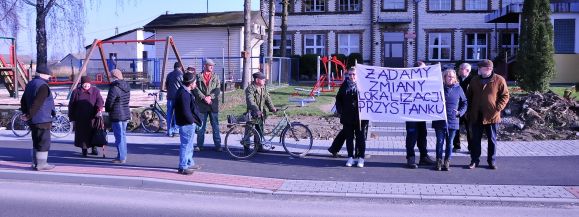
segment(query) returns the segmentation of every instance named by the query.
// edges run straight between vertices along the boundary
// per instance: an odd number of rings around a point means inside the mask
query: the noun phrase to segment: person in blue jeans
[[[110,85],[110,86],[105,103],[105,111],[109,112],[109,117],[112,127],[115,140],[115,145],[117,148],[118,153],[117,158],[113,160],[113,163],[125,163],[127,158],[126,128],[128,121],[131,118],[131,114],[129,106],[130,98],[130,86],[123,78],[122,72],[118,69],[114,69],[111,73],[114,81]]]
[[[457,76],[455,71],[449,68],[442,73],[443,78],[445,103],[447,120],[438,120],[432,122],[432,126],[435,130],[436,136],[436,161],[435,170],[439,171],[443,170],[448,172],[450,165],[450,159],[452,151],[451,147],[455,136],[459,128],[459,118],[465,114],[468,103],[464,92],[458,82]],[[443,150],[444,152],[444,163],[443,160]],[[445,144],[444,151],[443,148],[443,144]]]
[[[219,116],[219,97],[221,93],[219,77],[213,72],[215,63],[210,59],[206,59],[205,66],[203,72],[197,75],[196,74],[197,86],[193,91],[197,101],[197,105],[202,119],[202,125],[197,136],[197,144],[194,150],[199,151],[203,150],[208,118],[209,117],[211,124],[213,139],[216,151],[222,152],[221,141],[218,116]]]
[[[175,112],[174,107],[174,102],[177,90],[182,86],[182,81],[183,75],[181,65],[179,62],[175,62],[174,66],[174,70],[168,74],[166,80],[165,84],[165,88],[167,92],[167,115],[166,119],[167,123],[167,136],[173,137],[175,132],[177,131],[174,112]]]
[[[201,123],[200,113],[195,101],[195,97],[191,91],[196,87],[195,76],[191,73],[185,73],[183,76],[183,85],[177,90],[175,98],[175,115],[176,123],[179,127],[180,145],[180,149],[178,173],[185,175],[189,175],[199,168],[194,162],[193,157],[193,143],[195,139],[196,129]]]

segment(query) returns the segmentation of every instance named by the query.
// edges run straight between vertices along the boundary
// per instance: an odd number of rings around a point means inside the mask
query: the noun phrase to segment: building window
[[[338,34],[338,53],[340,54],[349,55],[352,53],[360,53],[360,34]]]
[[[276,56],[281,56],[281,48],[280,50],[281,42],[281,35],[274,35],[273,40],[273,55]],[[291,34],[287,34],[286,37],[286,56],[288,56],[292,54],[292,38]]]
[[[574,53],[575,45],[575,19],[554,19],[554,41],[555,53]]]
[[[384,0],[382,1],[383,9],[386,10],[405,10],[406,8],[406,0]]]
[[[304,11],[307,12],[325,12],[326,10],[326,0],[303,0],[304,7]]]
[[[338,5],[338,11],[361,11],[361,7],[360,0],[339,0]]]
[[[429,60],[434,61],[450,61],[451,59],[451,48],[452,40],[451,33],[429,33]]]
[[[305,34],[304,37],[304,46],[305,54],[317,54],[323,56],[326,54],[325,51],[325,35],[323,34]]]
[[[484,11],[488,10],[488,0],[465,0],[465,10],[482,11]]]
[[[471,33],[465,35],[465,59],[468,60],[476,60],[487,59],[487,34],[485,33]]]
[[[518,33],[502,33],[501,36],[501,51],[503,52],[507,52],[507,56],[509,57],[513,57],[516,55],[519,45],[519,37]]]
[[[451,0],[429,0],[429,11],[451,11],[451,4],[452,6]]]

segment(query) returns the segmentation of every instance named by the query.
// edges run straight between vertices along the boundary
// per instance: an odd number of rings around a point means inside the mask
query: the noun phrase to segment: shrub
[[[299,76],[297,80],[315,80],[317,75],[317,59],[319,55],[315,54],[306,54],[300,57],[300,72],[298,76]]]
[[[354,66],[357,60],[357,63],[363,64],[363,58],[362,54],[358,53],[351,53],[347,58],[347,62],[346,64],[347,68]]]

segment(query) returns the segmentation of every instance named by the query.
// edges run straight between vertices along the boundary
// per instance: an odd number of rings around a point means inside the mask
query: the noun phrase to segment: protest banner
[[[446,120],[446,112],[443,85],[443,81],[440,64],[425,66],[427,67],[401,68],[389,68],[356,64],[357,77],[359,114],[361,120],[369,120],[373,122],[396,122]]]

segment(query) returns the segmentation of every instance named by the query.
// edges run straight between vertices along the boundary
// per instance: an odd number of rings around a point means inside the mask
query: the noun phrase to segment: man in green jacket
[[[246,98],[247,110],[251,115],[254,120],[257,120],[255,126],[259,133],[263,135],[263,125],[265,121],[267,115],[266,110],[266,106],[270,112],[276,112],[277,110],[273,104],[269,94],[265,86],[266,76],[262,73],[253,73],[254,82],[246,88],[245,93]]]
[[[219,97],[221,92],[220,87],[220,81],[218,76],[213,71],[215,63],[211,59],[207,59],[204,65],[205,66],[203,72],[197,75],[197,87],[193,91],[199,111],[201,115],[202,124],[197,136],[197,145],[194,150],[199,151],[203,150],[208,115],[210,120],[212,129],[214,145],[215,145],[215,151],[222,152],[218,115],[219,109]]]

